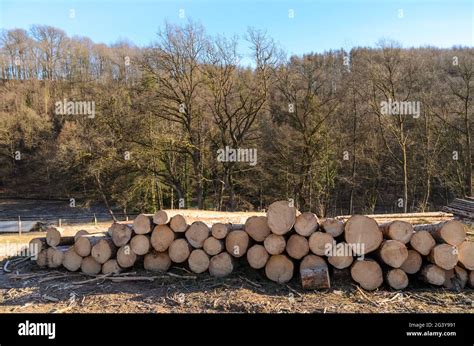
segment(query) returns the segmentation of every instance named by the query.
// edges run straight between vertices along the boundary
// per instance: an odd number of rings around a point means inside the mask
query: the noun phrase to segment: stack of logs
[[[264,272],[267,278],[278,283],[285,283],[291,280],[298,269],[303,289],[321,289],[346,282],[351,279],[367,290],[373,290],[381,286],[384,282],[393,289],[404,289],[412,278],[417,277],[430,284],[455,289],[462,289],[468,284],[474,287],[474,242],[466,241],[466,230],[462,223],[453,220],[427,225],[415,225],[402,221],[395,221],[378,225],[376,221],[366,216],[354,215],[345,222],[338,219],[325,219],[320,221],[315,214],[308,212],[300,213],[288,201],[277,201],[270,205],[266,216],[252,216],[243,224],[214,223],[210,228],[205,222],[196,221],[189,225],[184,217],[178,214],[170,218],[165,211],[159,211],[153,215],[141,214],[130,224],[114,222],[107,232],[90,234],[86,231],[80,231],[74,236],[62,236],[58,229],[50,227],[45,238],[32,239],[31,243],[38,252],[37,264],[42,267],[56,268],[62,266],[71,271],[81,271],[90,275],[118,273],[125,269],[140,266],[149,271],[166,271],[174,264],[186,265],[194,274],[207,272],[214,277],[224,277],[230,274],[239,263]]]

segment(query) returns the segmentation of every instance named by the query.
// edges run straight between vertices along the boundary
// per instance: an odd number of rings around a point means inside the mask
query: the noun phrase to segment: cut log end
[[[305,212],[296,217],[296,220],[294,226],[295,231],[300,235],[306,237],[310,236],[313,233],[318,229],[319,225],[318,223],[319,221],[317,217],[314,213],[309,212]]]
[[[415,250],[411,249],[409,250],[408,251],[408,256],[407,258],[400,267],[405,273],[410,274],[414,274],[418,272],[421,268],[422,264],[422,256]]]
[[[351,275],[354,281],[358,283],[361,287],[367,290],[374,290],[381,286],[383,282],[383,275],[382,270],[379,264],[375,261],[366,259],[367,260],[355,260],[351,268]]]
[[[383,239],[383,235],[379,228],[377,222],[373,219],[366,216],[358,215],[354,215],[348,219],[345,225],[345,241],[353,247],[356,255],[363,255],[371,252],[377,249],[380,245]]]
[[[177,233],[183,233],[187,230],[188,226],[187,222],[184,216],[177,214],[171,218],[170,223],[169,225],[172,230]]]
[[[270,234],[264,241],[264,246],[267,251],[270,255],[277,255],[283,253],[285,249],[286,245],[286,241],[284,237],[280,235],[272,234]]]
[[[96,275],[100,273],[102,269],[102,265],[95,260],[92,256],[88,256],[84,258],[83,259],[81,265],[81,271],[86,274],[91,275]]]
[[[137,259],[137,255],[133,252],[130,246],[131,245],[126,245],[122,247],[117,251],[116,259],[120,267],[124,268],[128,268],[132,267],[135,263]]]
[[[315,232],[310,236],[309,241],[309,248],[313,254],[320,256],[325,256],[327,253],[332,247],[335,242],[334,239],[331,234],[322,232]]]
[[[232,273],[234,267],[232,258],[226,251],[212,257],[209,264],[209,272],[211,276],[218,277],[224,277]]]
[[[296,219],[296,208],[288,201],[278,201],[271,204],[268,209],[267,213],[268,225],[272,232],[273,233],[279,235],[283,235],[289,232],[293,227],[295,223]]]
[[[156,272],[166,272],[170,267],[172,263],[170,256],[167,252],[161,252],[153,251],[145,255],[144,260],[144,266],[145,270]]]
[[[454,247],[448,244],[439,244],[434,247],[431,251],[428,257],[429,261],[443,269],[448,270],[453,269],[456,265],[458,261],[458,250]]]
[[[234,257],[239,258],[245,255],[247,251],[249,243],[249,236],[245,231],[237,230],[229,233],[226,238],[225,242],[226,250],[230,254]]]
[[[251,268],[258,269],[264,268],[269,258],[269,255],[265,247],[259,244],[256,244],[251,247],[247,252],[247,260]]]
[[[433,264],[426,265],[428,266],[423,267],[420,273],[422,280],[423,280],[428,283],[433,285],[442,286],[444,283],[446,279],[446,271],[438,266]]]
[[[210,264],[210,260],[208,255],[206,254],[204,250],[200,249],[197,249],[193,250],[188,258],[188,264],[191,271],[198,274],[204,272],[208,270]]]
[[[197,221],[192,223],[192,224],[185,233],[185,236],[189,243],[193,248],[202,248],[205,240],[209,237],[210,234],[210,230],[208,226],[204,223],[200,221]]]
[[[432,248],[436,245],[436,241],[435,240],[429,232],[425,231],[418,231],[413,234],[413,235],[410,241],[410,245],[418,252],[422,255],[426,256],[431,252]]]
[[[392,269],[388,271],[386,276],[386,280],[389,286],[394,289],[399,290],[403,289],[407,287],[409,283],[409,280],[407,275],[403,270],[396,268],[397,269]]]
[[[116,259],[110,259],[102,265],[102,274],[106,274],[104,275],[111,274],[119,274],[122,270],[122,269],[119,265]]]
[[[147,234],[151,232],[152,230],[152,218],[149,216],[144,214],[140,214],[134,219],[133,224],[133,230],[134,230],[136,234]]]
[[[332,218],[328,218],[324,220],[323,220],[321,225],[323,230],[327,233],[328,233],[334,237],[337,237],[343,234],[344,230],[344,222],[340,220]]]
[[[409,243],[414,232],[413,226],[408,222],[396,220],[396,221],[391,222],[380,225],[380,228],[386,238],[392,240],[396,240],[404,244]]]
[[[181,263],[185,262],[188,258],[190,254],[190,246],[186,239],[181,238],[173,241],[169,247],[168,252],[169,255],[172,261],[176,263]]]
[[[70,247],[64,254],[64,256],[62,264],[66,269],[73,272],[79,270],[81,267],[82,261],[82,257],[77,254],[74,249],[74,247]]]
[[[155,250],[159,252],[163,252],[167,250],[171,244],[175,239],[175,234],[171,228],[166,225],[157,225],[153,230],[150,240],[151,245]]]
[[[266,237],[270,235],[271,231],[268,225],[268,220],[266,216],[252,216],[246,220],[244,228],[250,237],[257,242],[263,242]]]
[[[379,251],[378,249],[378,254],[383,262],[393,268],[398,268],[405,262],[408,257],[408,251],[405,245],[401,242],[397,240],[385,240],[381,245]]]
[[[294,270],[294,265],[292,261],[288,257],[284,255],[275,255],[270,257],[265,266],[265,273],[268,278],[273,281],[279,283],[285,283],[290,281],[293,276]]]
[[[169,223],[170,219],[167,213],[163,210],[158,210],[153,216],[153,223],[156,225],[164,225]]]
[[[294,234],[289,237],[289,238],[286,245],[286,251],[289,256],[293,258],[298,260],[302,258],[308,254],[309,252],[309,245],[308,240],[304,237],[298,234]]]

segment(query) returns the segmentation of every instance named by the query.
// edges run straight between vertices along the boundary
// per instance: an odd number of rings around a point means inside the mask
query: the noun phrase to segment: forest
[[[152,212],[164,208],[192,208],[233,211],[264,210],[275,200],[292,198],[296,207],[322,216],[361,213],[428,211],[438,210],[456,197],[472,196],[474,63],[474,47],[403,47],[395,41],[384,39],[372,46],[312,53],[309,46],[304,56],[289,56],[276,40],[265,32],[250,28],[236,37],[210,36],[200,23],[189,21],[183,25],[163,23],[150,46],[139,47],[125,40],[109,45],[95,43],[86,37],[69,37],[61,29],[37,24],[28,29],[2,30],[0,36],[0,195],[35,198],[74,198],[81,205],[103,204],[112,212]]]

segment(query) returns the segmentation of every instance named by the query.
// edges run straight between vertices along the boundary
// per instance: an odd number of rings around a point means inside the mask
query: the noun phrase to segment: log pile
[[[107,232],[91,234],[81,230],[73,237],[65,237],[54,227],[49,228],[45,237],[31,240],[37,250],[37,264],[42,267],[57,268],[62,266],[70,271],[80,271],[89,275],[118,273],[129,268],[141,267],[148,271],[165,272],[173,265],[184,266],[196,274],[208,272],[212,276],[220,278],[231,274],[239,264],[259,271],[271,281],[284,284],[296,276],[304,289],[327,289],[349,278],[366,290],[374,290],[384,285],[396,290],[404,289],[413,281],[417,279],[429,284],[458,290],[474,283],[474,243],[467,240],[465,225],[455,220],[414,226],[409,222],[397,220],[378,224],[373,218],[362,215],[353,215],[344,222],[340,219],[319,219],[315,214],[308,212],[301,213],[288,201],[277,201],[269,206],[267,216],[251,216],[244,224],[216,223],[209,225],[201,221],[195,221],[189,224],[184,216],[178,214],[171,217],[162,209],[153,215],[141,214],[134,219],[133,224],[113,223]]]

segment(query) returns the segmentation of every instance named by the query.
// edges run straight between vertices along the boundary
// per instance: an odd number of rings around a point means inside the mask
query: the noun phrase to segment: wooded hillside
[[[194,207],[222,210],[264,210],[272,200],[293,198],[297,209],[313,211],[319,215],[435,210],[457,196],[472,195],[472,143],[474,76],[474,49],[457,47],[450,49],[427,48],[405,49],[395,42],[380,41],[377,48],[355,48],[350,51],[337,50],[287,58],[271,37],[251,29],[245,35],[253,60],[251,67],[243,67],[238,39],[210,37],[200,25],[190,22],[185,26],[164,25],[154,44],[145,48],[135,47],[131,42],[119,42],[113,45],[96,44],[87,38],[68,37],[61,29],[38,25],[28,29],[3,30],[0,40],[0,188],[3,195],[73,198],[79,202],[104,203],[110,208],[136,212],[179,207]],[[218,160],[218,150],[227,148],[256,150],[256,164]],[[58,111],[58,104],[70,102],[94,102],[94,114],[70,114]],[[385,114],[383,103],[409,102],[420,107],[407,114]]]

